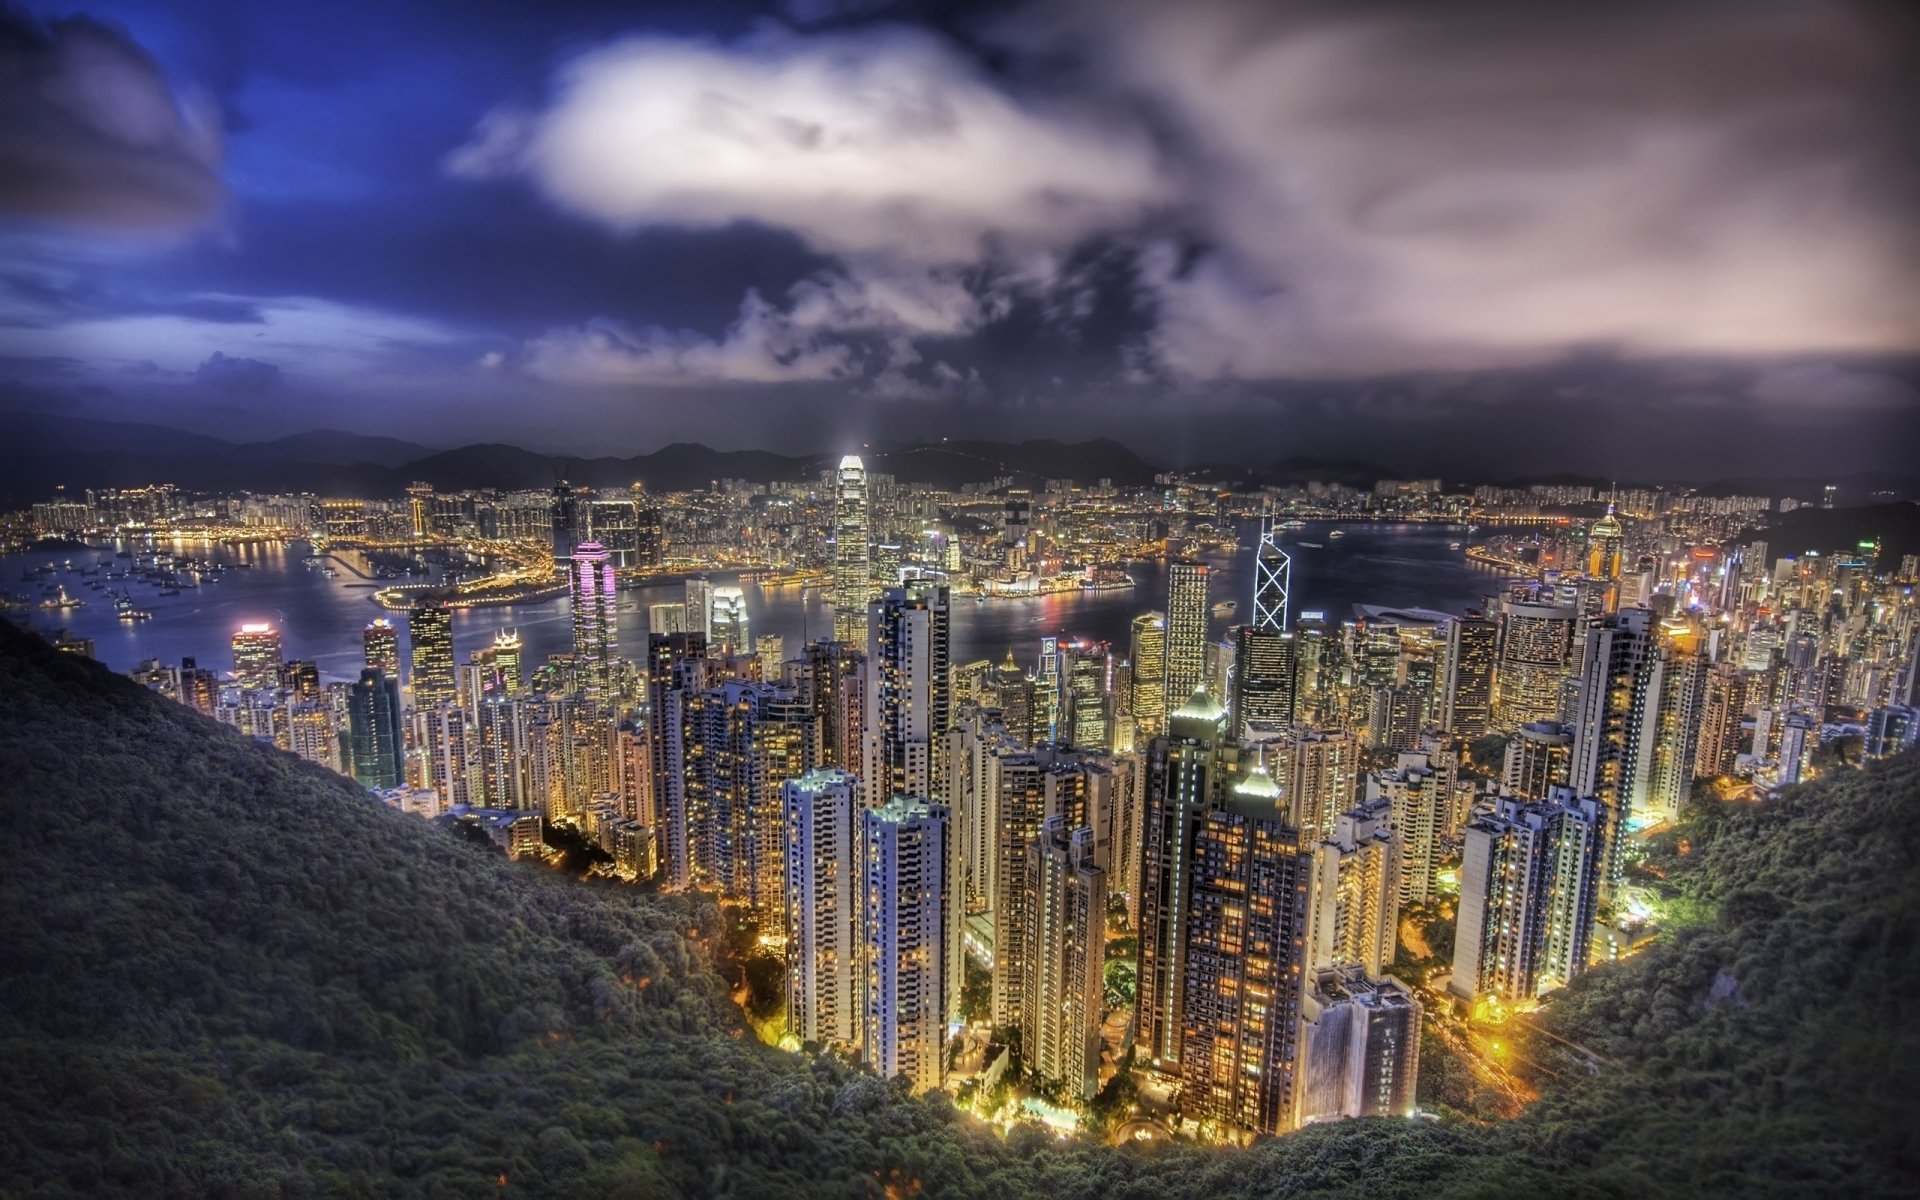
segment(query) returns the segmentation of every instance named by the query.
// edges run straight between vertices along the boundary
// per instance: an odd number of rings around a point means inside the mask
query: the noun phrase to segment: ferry
[[[71,596],[62,585],[55,592],[53,596],[41,602],[40,607],[44,610],[63,610],[84,607],[86,602],[81,599]]]
[[[1451,541],[1449,544],[1449,549],[1457,551],[1462,549],[1462,543],[1458,541]]]
[[[1327,536],[1330,538],[1340,538],[1345,536],[1345,531],[1338,529],[1330,530]]]
[[[154,616],[150,611],[137,609],[122,609],[118,615],[119,619],[124,622],[135,622],[149,620]]]
[[[1216,617],[1225,617],[1230,616],[1237,611],[1238,601],[1229,599],[1212,605],[1212,615]]]
[[[1320,549],[1324,548],[1323,543],[1302,541],[1295,544],[1298,546],[1305,548]]]

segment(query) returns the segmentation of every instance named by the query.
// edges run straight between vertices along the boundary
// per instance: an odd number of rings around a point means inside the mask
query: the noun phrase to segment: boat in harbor
[[[1228,617],[1237,611],[1238,601],[1230,599],[1216,603],[1212,607],[1212,615],[1216,617]]]
[[[1327,535],[1330,539],[1335,538],[1340,538],[1345,536],[1345,532],[1343,530],[1335,529],[1330,531]]]

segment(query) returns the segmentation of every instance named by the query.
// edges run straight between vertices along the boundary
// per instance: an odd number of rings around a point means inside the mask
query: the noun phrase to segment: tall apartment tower
[[[1180,1069],[1183,1114],[1243,1134],[1280,1133],[1294,1127],[1296,1074],[1313,857],[1303,852],[1273,781],[1257,766],[1231,787],[1220,806],[1204,812],[1196,823],[1190,869],[1189,906],[1181,971],[1183,987]]]
[[[1211,616],[1210,599],[1211,568],[1207,564],[1192,560],[1177,560],[1169,564],[1169,590],[1165,645],[1165,677],[1163,704],[1170,710],[1185,703],[1205,678],[1209,624]]]
[[[615,660],[617,655],[616,616],[616,574],[609,552],[598,542],[585,542],[575,548],[568,568],[572,595],[572,621],[574,666],[582,691],[591,699],[610,700],[616,692]]]
[[[1578,796],[1598,799],[1608,810],[1606,866],[1601,893],[1608,894],[1623,872],[1622,849],[1633,800],[1642,789],[1643,747],[1659,696],[1651,691],[1653,651],[1652,613],[1644,609],[1630,609],[1591,622],[1580,650],[1578,705],[1572,723],[1574,737],[1569,766],[1569,785]]]
[[[1136,1036],[1152,1063],[1163,1069],[1177,1068],[1182,1054],[1185,961],[1195,828],[1224,789],[1223,771],[1227,770],[1226,712],[1203,693],[1197,693],[1170,717],[1168,731],[1149,743],[1143,806],[1138,934],[1139,962],[1136,990]]]
[[[1303,1001],[1298,1121],[1302,1125],[1353,1117],[1413,1115],[1417,1088],[1422,1007],[1409,988],[1395,978],[1370,975],[1356,965],[1314,970]]]
[[[1494,717],[1497,728],[1512,729],[1531,722],[1559,719],[1561,686],[1572,670],[1578,609],[1574,607],[1509,599],[1502,603],[1500,645],[1495,680]]]
[[[1469,1002],[1487,994],[1509,1001],[1530,1000],[1577,977],[1587,967],[1594,915],[1604,872],[1609,808],[1594,798],[1578,798],[1569,788],[1555,787],[1543,804],[1501,799],[1495,811],[1471,822],[1465,831],[1451,991]]]
[[[1486,735],[1492,727],[1493,681],[1498,648],[1498,623],[1470,611],[1466,616],[1448,622],[1439,693],[1438,719],[1440,726],[1461,739],[1472,740]]]
[[[948,807],[917,798],[898,796],[861,814],[863,1059],[885,1079],[906,1075],[916,1092],[939,1088],[945,1080],[949,990],[958,985],[957,938],[954,934],[947,839]]]
[[[858,455],[843,456],[835,475],[834,558],[832,602],[834,609],[834,640],[846,645],[861,645],[866,636],[870,567],[870,540],[866,468]]]
[[[1028,850],[1024,885],[1028,923],[1025,951],[1029,958],[1019,1012],[1024,1060],[1041,1079],[1057,1083],[1078,1100],[1091,1099],[1098,1087],[1101,1019],[1104,1009],[1104,946],[1107,876],[1096,861],[1093,828],[1074,826],[1071,814],[1059,813],[1047,818]]]
[[[857,846],[861,809],[859,780],[848,772],[823,767],[784,783],[788,1027],[802,1042],[853,1049],[859,1047],[862,1007],[857,990],[860,983],[860,865]]]
[[[1368,802],[1387,801],[1402,853],[1399,877],[1401,903],[1426,903],[1434,899],[1436,877],[1452,805],[1452,770],[1437,770],[1428,753],[1421,751],[1399,752],[1395,768],[1370,772],[1367,783]]]
[[[1314,844],[1329,833],[1338,814],[1348,810],[1359,798],[1362,782],[1360,745],[1352,732],[1345,730],[1322,731],[1298,726],[1274,745],[1273,773],[1288,804],[1291,819],[1307,844]]]
[[[862,773],[869,804],[875,806],[894,795],[939,796],[943,786],[944,739],[951,722],[950,621],[949,594],[946,586],[918,583],[888,590],[871,608],[868,635],[864,769]]]
[[[1402,853],[1389,798],[1374,799],[1339,815],[1326,838],[1313,848],[1314,862],[1312,922],[1307,965],[1314,970],[1358,963],[1370,978],[1379,978],[1395,956],[1400,908],[1400,874]]]

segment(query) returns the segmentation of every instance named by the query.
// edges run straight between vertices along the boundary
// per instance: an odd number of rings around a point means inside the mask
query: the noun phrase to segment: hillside
[[[514,864],[374,803],[345,781],[267,749],[0,623],[0,822],[10,851],[0,888],[0,1187],[8,1195],[282,1195],[939,1196],[1078,1200],[1218,1196],[1614,1196],[1912,1195],[1920,1162],[1909,1140],[1920,984],[1912,917],[1920,910],[1920,763],[1909,759],[1796,791],[1771,807],[1702,813],[1671,877],[1689,928],[1623,968],[1596,972],[1555,1009],[1562,1031],[1602,1050],[1616,1065],[1570,1082],[1513,1123],[1354,1121],[1232,1151],[1119,1152],[1021,1132],[1004,1142],[937,1100],[921,1102],[840,1063],[782,1055],[745,1037],[706,947],[717,916],[710,906],[578,883],[534,866]]]

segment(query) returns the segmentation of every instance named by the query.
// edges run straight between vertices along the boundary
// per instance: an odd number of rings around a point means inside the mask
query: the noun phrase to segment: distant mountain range
[[[444,490],[475,488],[529,489],[550,487],[558,480],[599,488],[641,483],[656,491],[692,490],[726,478],[772,483],[808,479],[837,464],[839,454],[787,455],[758,450],[724,451],[693,443],[676,443],[649,454],[622,458],[551,455],[503,444],[477,444],[441,451],[396,439],[322,430],[261,442],[239,443],[159,426],[31,416],[0,418],[0,500],[15,507],[48,497],[57,488],[122,487],[168,481],[192,489],[301,492],[368,497],[392,496],[416,480]],[[1095,439],[1082,443],[958,441],[862,449],[869,470],[912,482],[948,487],[1005,476],[1025,484],[1064,478],[1090,484],[1104,478],[1124,487],[1149,483],[1159,469],[1112,439]]]

